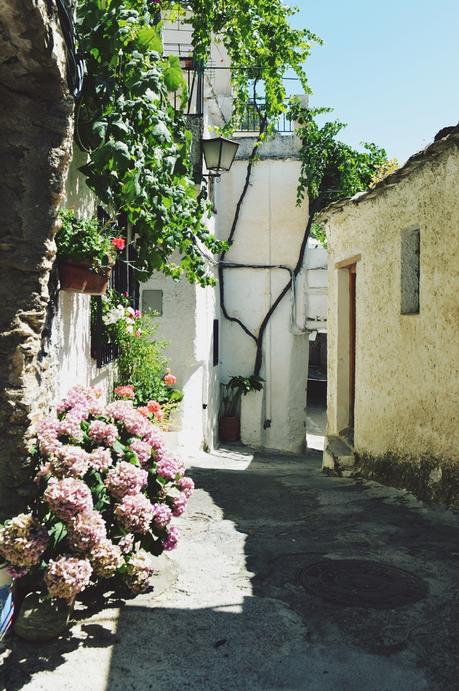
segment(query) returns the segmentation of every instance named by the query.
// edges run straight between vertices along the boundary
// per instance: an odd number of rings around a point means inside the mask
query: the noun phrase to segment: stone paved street
[[[190,471],[198,488],[184,517],[178,521],[182,536],[180,547],[172,554],[175,565],[169,563],[156,593],[140,596],[121,606],[115,599],[101,612],[94,596],[88,599],[69,638],[37,647],[16,640],[4,654],[2,686],[9,691],[25,688],[82,691],[121,691],[151,689],[156,691],[213,690],[406,691],[457,689],[459,630],[459,524],[453,513],[424,506],[405,493],[358,480],[327,477],[320,473],[320,454],[312,452],[306,457],[255,455],[235,450],[194,460]],[[330,603],[304,589],[298,577],[303,568],[325,558],[373,560],[395,566],[420,577],[429,590],[417,602],[386,610],[346,605],[345,595],[340,602]]]

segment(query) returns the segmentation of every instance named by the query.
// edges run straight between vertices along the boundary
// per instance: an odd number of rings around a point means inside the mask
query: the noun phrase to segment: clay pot
[[[61,289],[66,291],[83,293],[91,295],[104,295],[107,289],[111,273],[111,267],[107,267],[98,271],[92,269],[89,264],[77,263],[61,259],[58,262],[58,266],[60,285]]]
[[[238,417],[232,416],[222,416],[219,421],[219,437],[220,441],[229,442],[238,441],[240,438],[240,421]]]

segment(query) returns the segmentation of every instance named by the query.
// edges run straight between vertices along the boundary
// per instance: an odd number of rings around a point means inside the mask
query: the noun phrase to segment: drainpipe
[[[272,415],[272,320],[268,324],[266,344],[266,351],[265,355],[266,359],[266,383],[265,414],[264,429],[271,427]],[[271,179],[271,163],[269,163],[268,172],[268,261],[269,265],[272,265],[272,208]],[[268,293],[269,309],[272,304],[272,269],[270,269],[268,280]]]

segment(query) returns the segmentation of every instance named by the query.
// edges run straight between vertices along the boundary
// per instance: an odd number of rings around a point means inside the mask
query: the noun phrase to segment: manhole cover
[[[427,585],[418,577],[410,573],[387,564],[368,560],[348,559],[325,559],[302,568],[299,576],[300,582],[307,591],[328,601],[344,606],[368,607],[382,609],[391,609],[414,603],[426,596],[428,592]]]

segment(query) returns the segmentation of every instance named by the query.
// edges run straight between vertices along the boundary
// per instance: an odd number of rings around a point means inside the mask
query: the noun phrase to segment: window
[[[135,276],[134,268],[136,257],[134,241],[128,241],[127,246],[114,265],[111,276],[109,287],[121,294],[127,294],[134,309],[138,309],[139,303],[139,284]],[[102,318],[102,296],[91,297],[92,302],[91,309],[92,314],[91,323],[91,355],[96,361],[98,369],[116,359],[117,355],[117,346],[109,341]],[[119,217],[119,228],[127,229],[127,221],[125,217]],[[99,206],[98,214],[99,220],[106,220],[107,216]]]
[[[404,230],[401,235],[401,314],[418,314],[420,310],[420,230],[418,229]]]
[[[163,290],[154,290],[146,289],[142,291],[142,311],[145,312],[149,311],[157,313],[161,316],[163,313]]]

